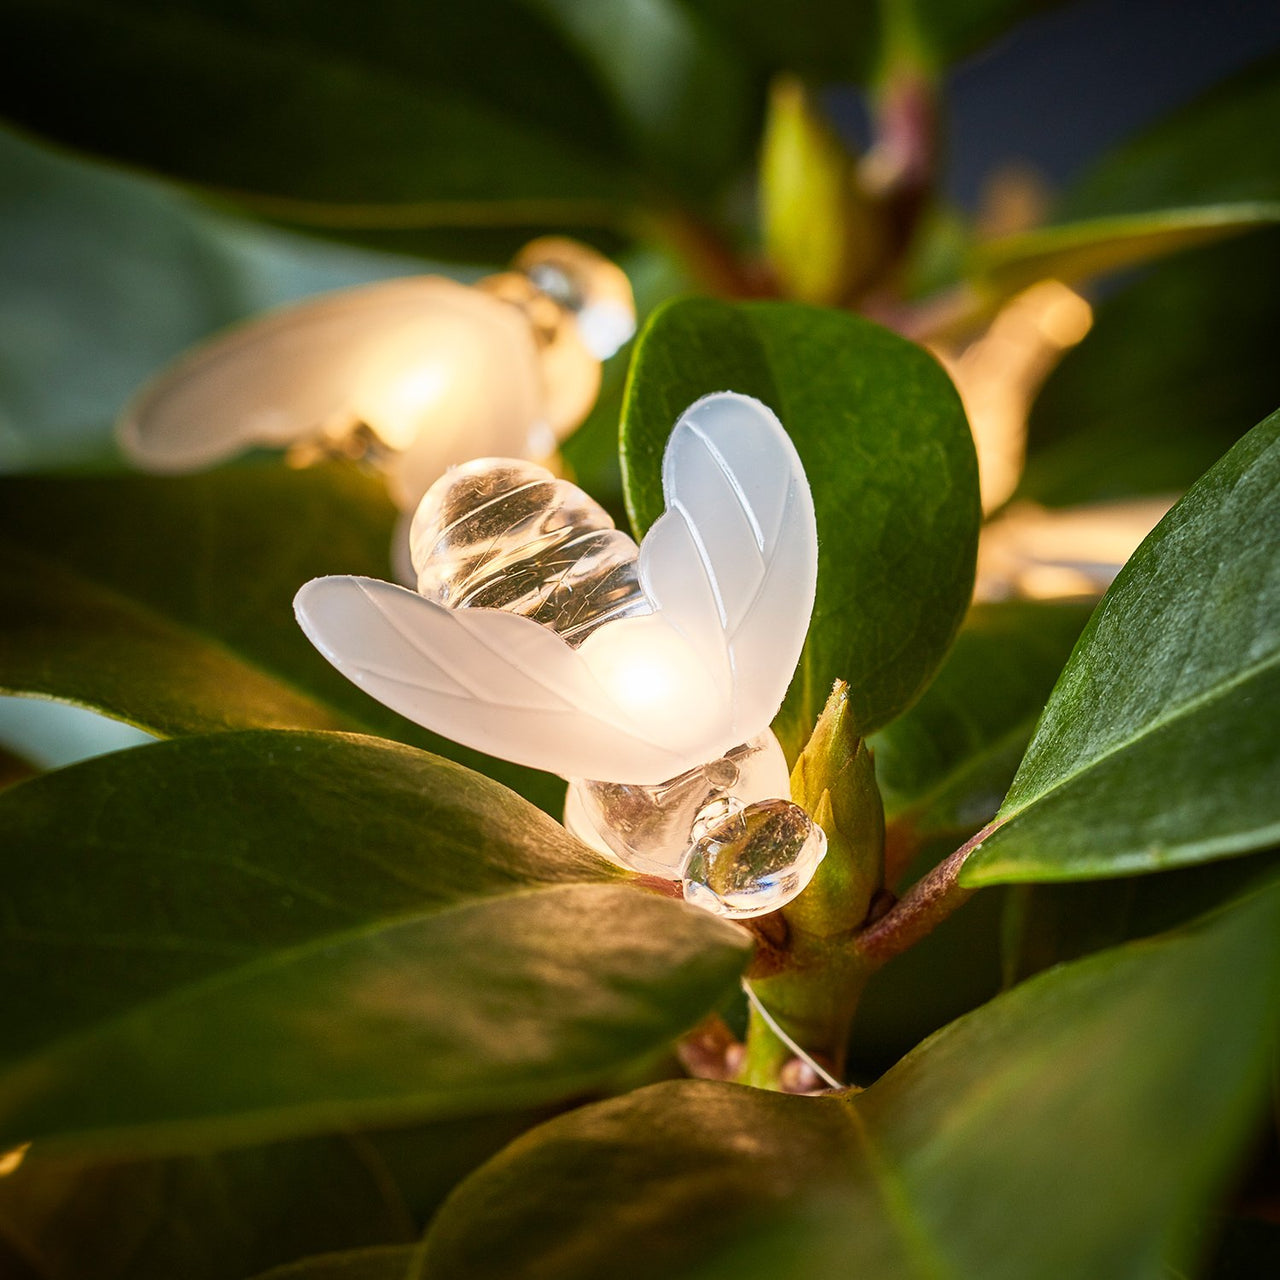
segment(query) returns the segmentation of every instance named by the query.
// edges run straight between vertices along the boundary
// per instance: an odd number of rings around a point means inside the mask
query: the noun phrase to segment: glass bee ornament
[[[316,296],[240,324],[185,353],[138,392],[117,421],[117,436],[125,453],[144,470],[181,473],[207,467],[253,447],[284,448],[299,465],[331,457],[358,458],[384,473],[393,502],[408,512],[446,467],[482,453],[543,458],[587,415],[598,393],[602,364],[634,331],[634,307],[629,282],[620,268],[587,247],[564,238],[546,238],[527,245],[508,271],[468,285],[437,275],[393,279]]]
[[[370,694],[418,723],[470,747],[569,779],[565,825],[622,866],[683,882],[685,897],[730,918],[757,915],[784,905],[805,887],[825,852],[825,834],[789,797],[787,764],[771,728],[805,642],[816,586],[817,540],[812,496],[797,452],[773,412],[751,397],[723,391],[698,400],[679,417],[665,448],[662,472],[666,509],[637,546],[583,491],[526,461],[484,458],[450,470],[427,492],[414,517],[409,541],[418,590],[349,575],[320,578],[305,584],[294,599],[298,622],[325,658]]]

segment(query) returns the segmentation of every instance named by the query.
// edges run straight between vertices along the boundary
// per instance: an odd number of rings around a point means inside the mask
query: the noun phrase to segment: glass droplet
[[[785,757],[772,731],[767,731],[731,750],[723,757],[657,785],[609,783],[579,779],[571,782],[566,805],[565,824],[575,835],[625,867],[669,879],[679,879],[688,850],[708,826],[715,827],[754,801],[789,794],[789,780]]]
[[[608,513],[575,485],[557,478],[540,465],[510,459],[480,459],[451,469],[430,488],[419,506],[410,531],[410,550],[420,593],[451,608],[497,608],[526,616],[554,630],[575,647],[604,622],[653,611],[638,581],[636,542],[615,527]]]
[[[743,918],[765,914],[787,905],[808,885],[826,852],[826,835],[800,806],[783,799],[767,799],[751,804],[704,833],[691,850],[683,875],[683,894],[687,901],[728,918]]]

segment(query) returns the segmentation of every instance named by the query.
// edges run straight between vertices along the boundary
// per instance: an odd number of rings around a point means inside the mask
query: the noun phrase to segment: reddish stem
[[[974,894],[975,890],[961,885],[957,877],[968,858],[1000,824],[994,822],[985,827],[918,881],[882,918],[858,935],[856,944],[859,954],[879,965],[913,946]]]

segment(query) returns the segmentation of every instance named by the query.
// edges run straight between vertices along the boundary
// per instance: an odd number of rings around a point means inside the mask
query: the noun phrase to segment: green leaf
[[[0,1273],[7,1277],[10,1252],[44,1280],[138,1280],[150,1276],[188,1280],[242,1280],[249,1274],[324,1251],[342,1250],[346,1259],[413,1253],[417,1239],[422,1226],[459,1180],[532,1125],[548,1118],[545,1109],[386,1130],[367,1130],[226,1151],[143,1160],[102,1162],[30,1149],[16,1172],[0,1178]]]
[[[1107,217],[1047,227],[981,243],[971,253],[968,268],[986,290],[998,296],[1007,296],[1048,277],[1072,284],[1144,263],[1219,239],[1280,221],[1280,200],[1204,206]]]
[[[510,225],[608,225],[625,210],[635,188],[620,155],[624,141],[611,105],[563,39],[524,6],[505,0],[477,0],[464,8],[416,7],[375,0],[356,11],[341,3],[297,4],[187,0],[159,7],[144,0],[16,0],[6,8],[8,39],[0,56],[0,107],[21,125],[67,144],[241,196],[262,197],[276,212],[364,225],[420,226],[500,221]],[[331,215],[314,205],[339,205]]]
[[[262,1273],[253,1280],[418,1280],[420,1274],[419,1262],[421,1251],[419,1246],[396,1246],[392,1245],[312,1257]]]
[[[1027,462],[1018,496],[1055,506],[1185,490],[1240,437],[1242,424],[1257,422],[1280,403],[1280,372],[1272,336],[1280,325],[1280,308],[1272,282],[1280,275],[1280,228],[1195,251],[1159,266],[1098,306],[1093,329],[1052,374],[1031,410]]]
[[[881,16],[886,10],[908,7],[916,11],[916,24],[926,39],[931,56],[942,62],[954,62],[994,38],[1023,17],[1047,6],[1047,0],[973,0],[961,5],[949,0],[917,0],[911,5],[874,4],[866,0],[796,0],[785,6],[760,4],[752,0],[688,0],[718,26],[722,38],[767,71],[793,71],[821,81],[864,81],[874,74],[881,45]]]
[[[446,741],[387,710],[340,675],[314,650],[294,621],[291,599],[302,582],[327,573],[355,573],[387,578],[395,514],[381,483],[352,468],[333,466],[297,472],[278,464],[226,469],[192,477],[0,478],[0,599],[11,622],[0,634],[0,690],[74,701],[164,736],[245,727],[344,728],[366,730],[414,743],[480,768],[551,811],[562,805],[563,783],[547,775],[496,761]]]
[[[308,1253],[414,1239],[418,1231],[377,1153],[362,1135],[301,1140],[246,1150],[127,1163],[94,1163],[31,1149],[16,1173],[0,1180],[0,1250],[7,1246],[45,1280],[135,1280],[139,1277],[180,1277],[184,1280],[234,1280]]]
[[[996,813],[1055,681],[1090,613],[1088,605],[1020,601],[974,606],[934,682],[912,709],[870,740],[896,860],[903,863],[921,843],[940,837],[961,837],[977,830]]]
[[[754,140],[749,133],[754,95],[748,73],[692,5],[679,0],[596,0],[586,5],[574,0],[525,0],[523,7],[540,15],[577,53],[611,103],[632,151],[675,189],[702,196],[713,191],[748,159]]]
[[[425,1271],[459,1280],[500,1275],[567,1280],[608,1274],[611,1260],[626,1258],[628,1276],[859,1277],[863,1280],[980,1276],[987,1280],[1076,1280],[1083,1276],[1157,1277],[1188,1265],[1193,1221],[1222,1190],[1262,1101],[1280,991],[1280,897],[1274,889],[1188,931],[1056,969],[994,1001],[938,1033],[864,1093],[826,1098],[795,1098],[707,1082],[667,1083],[576,1111],[529,1132],[462,1184],[427,1232]],[[767,1236],[780,1214],[787,1231]]]
[[[351,728],[345,718],[225,650],[217,642],[175,624],[138,603],[11,544],[0,542],[0,590],[6,602],[6,614],[17,622],[0,632],[0,678],[6,691],[23,694],[40,693],[67,699],[162,735],[246,727]]]
[[[1280,686],[1280,569],[1274,551],[1280,536],[1280,416],[1278,412],[1251,432],[1170,511],[1125,566],[1092,617],[1060,678],[990,834],[974,851],[960,875],[964,884],[1077,879],[1159,869],[1263,848],[1280,837],[1280,793],[1275,786],[1275,725]]]
[[[0,795],[0,823],[7,832],[0,1019],[7,1031],[0,1061],[0,1145],[44,1137],[129,1152],[249,1142],[342,1126],[507,1110],[573,1094],[688,1028],[723,996],[746,959],[748,935],[708,914],[613,882],[618,873],[519,798],[480,775],[411,748],[354,736],[261,731],[184,739],[108,756],[27,782]]]
[[[641,534],[663,511],[660,458],[677,415],[703,394],[728,389],[756,396],[775,410],[800,453],[815,497],[820,553],[817,598],[806,647],[774,728],[793,760],[816,720],[836,678],[848,680],[855,728],[862,736],[892,720],[920,694],[951,643],[972,590],[979,507],[973,446],[963,411],[951,382],[932,358],[909,342],[857,316],[793,304],[761,303],[733,304],[698,299],[673,302],[657,311],[638,341],[622,419],[624,483],[633,524]]]

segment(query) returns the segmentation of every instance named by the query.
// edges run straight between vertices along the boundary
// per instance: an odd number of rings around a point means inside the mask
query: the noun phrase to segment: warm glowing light
[[[438,360],[431,363],[401,371],[371,393],[363,393],[357,400],[357,409],[364,420],[378,423],[378,434],[388,446],[399,451],[408,448],[428,423],[429,414],[440,405],[456,380],[449,367]],[[361,401],[377,406],[367,411],[359,410]],[[376,374],[370,381],[375,383]]]
[[[980,538],[975,600],[988,601],[1020,597],[1046,599],[1100,596],[1173,502],[1168,496],[1053,510],[1022,502],[1012,506],[985,527]]]
[[[588,415],[599,392],[602,361],[634,332],[634,305],[626,275],[594,251],[566,239],[537,240],[522,252],[511,270],[470,285],[433,275],[389,280],[309,298],[234,327],[184,354],[143,388],[122,411],[116,429],[122,449],[144,469],[165,472],[198,470],[253,447],[283,448],[291,465],[304,466],[332,457],[359,459],[385,473],[394,502],[409,511],[444,469],[478,455],[544,457]]]
[[[1043,280],[1018,294],[1000,310],[985,333],[959,352],[935,346],[935,353],[947,368],[961,396],[973,433],[978,456],[982,506],[987,513],[1001,506],[1015,491],[1025,460],[1027,420],[1034,397],[1064,353],[1084,338],[1092,324],[1092,310],[1085,299],[1057,280]]]
[[[0,1154],[0,1177],[11,1175],[22,1165],[32,1143],[28,1142]]]
[[[681,742],[703,738],[724,702],[723,675],[707,670],[696,651],[658,613],[601,627],[581,645],[580,655],[609,698],[648,733],[662,734],[667,741]]]

